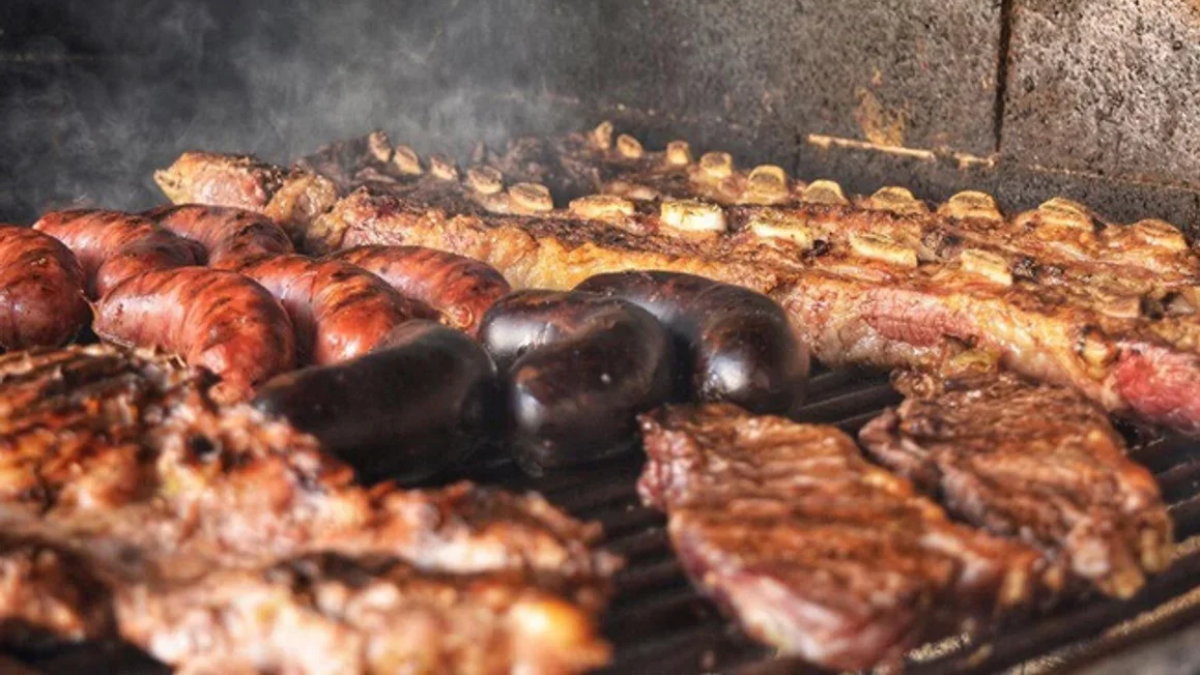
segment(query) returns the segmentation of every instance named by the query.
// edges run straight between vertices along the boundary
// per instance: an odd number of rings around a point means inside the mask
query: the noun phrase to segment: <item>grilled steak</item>
[[[769,206],[741,196],[728,206],[682,198],[642,203],[611,194],[579,198],[566,209],[553,209],[545,189],[520,182],[505,189],[503,178],[477,170],[461,183],[445,167],[413,168],[408,149],[368,172],[375,180],[338,168],[343,192],[363,182],[305,227],[304,246],[316,253],[364,244],[411,244],[440,249],[483,260],[500,270],[514,287],[570,288],[593,274],[634,269],[657,269],[691,273],[767,293],[782,304],[814,355],[829,365],[862,363],[885,367],[923,367],[966,344],[997,353],[1008,367],[1036,380],[1071,386],[1108,410],[1200,434],[1200,325],[1194,316],[1197,261],[1177,230],[1150,221],[1126,227],[1107,226],[1079,206],[1058,200],[1006,222],[986,195],[963,193],[934,212],[895,189],[867,198],[847,199],[836,185],[821,181],[806,185],[784,181],[788,196]],[[693,176],[730,174],[749,186],[752,174],[736,174],[721,156],[671,171],[687,178],[681,185],[693,186]],[[731,201],[712,192],[690,188],[669,193]],[[755,185],[780,178],[767,169]],[[409,172],[397,169],[402,154]]]
[[[505,571],[458,575],[424,571],[393,559],[354,559],[325,554],[288,560],[260,569],[221,569],[192,584],[141,584],[123,590],[116,609],[125,635],[170,663],[190,663],[194,669],[208,672],[319,673],[577,673],[606,660],[606,648],[595,639],[591,619],[556,595],[540,590],[518,571]]]
[[[906,649],[945,630],[971,625],[975,619],[1012,611],[1032,603],[1041,592],[1057,590],[1056,574],[1042,570],[1042,557],[1032,549],[951,522],[936,504],[917,494],[909,482],[868,464],[850,438],[835,428],[794,423],[781,417],[755,416],[728,404],[663,408],[641,419],[648,461],[638,486],[645,501],[668,512],[670,538],[692,579],[732,611],[749,634],[784,651],[825,666],[853,669],[897,661]]]
[[[974,375],[943,381],[930,376],[908,373],[894,380],[909,397],[898,409],[889,410],[862,429],[859,436],[873,458],[911,480],[922,490],[940,496],[951,513],[998,534],[1023,539],[1110,595],[1129,597],[1144,583],[1144,572],[1159,572],[1169,564],[1172,524],[1151,473],[1124,456],[1124,442],[1101,410],[1074,391],[1061,387],[1029,384],[1012,375]]]
[[[170,361],[98,346],[0,356],[0,489],[0,574],[29,588],[58,588],[31,605],[27,593],[0,593],[0,615],[31,630],[74,639],[115,631],[176,666],[198,666],[214,654],[233,663],[246,658],[262,672],[385,672],[403,662],[418,672],[438,672],[444,662],[468,672],[504,672],[516,662],[533,672],[574,672],[604,661],[606,649],[594,632],[594,614],[603,603],[614,559],[591,550],[599,529],[573,521],[536,496],[519,496],[462,483],[435,490],[404,491],[386,484],[368,490],[355,484],[350,468],[320,451],[315,440],[246,406],[218,406],[208,396],[208,382],[182,372]],[[457,626],[469,616],[480,616],[477,630],[495,645],[525,644],[530,630],[543,630],[541,651],[515,653],[447,640],[424,653],[379,651],[381,645],[397,643],[413,623],[375,618],[375,609],[387,616],[418,615],[421,621]],[[303,655],[289,653],[284,642],[259,642],[267,631],[282,641],[292,619],[319,631],[335,624],[347,642],[312,641]],[[540,624],[542,610],[564,618],[562,624]],[[356,661],[338,651],[348,644],[361,645]],[[326,576],[329,556],[346,561]],[[254,631],[237,621],[253,611]],[[357,569],[352,584],[340,570]]]

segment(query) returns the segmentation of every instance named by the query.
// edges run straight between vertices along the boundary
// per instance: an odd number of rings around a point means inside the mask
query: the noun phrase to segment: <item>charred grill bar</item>
[[[309,3],[167,2],[123,5],[65,0],[57,3],[7,3],[0,17],[0,221],[31,222],[47,210],[76,206],[142,211],[163,201],[148,177],[190,148],[252,152],[279,162],[307,155],[301,171],[241,166],[268,188],[222,196],[277,219],[293,238],[349,186],[367,183],[386,192],[421,171],[425,187],[447,179],[468,189],[432,195],[462,213],[536,217],[555,208],[579,217],[611,221],[646,212],[640,199],[695,197],[688,172],[713,179],[703,198],[726,205],[724,212],[681,202],[661,219],[702,230],[714,219],[796,201],[855,204],[917,219],[927,205],[970,214],[1019,213],[1061,196],[1134,228],[1105,231],[1192,251],[1200,217],[1200,85],[1200,18],[1188,0],[1062,4],[1045,0],[795,3],[776,0],[638,3],[475,0],[459,3]],[[1185,673],[1198,657],[1188,639],[1200,619],[1200,501],[1196,440],[1120,425],[1132,459],[1154,474],[1179,544],[1171,565],[1126,600],[1095,596],[1068,600],[1049,615],[993,626],[967,643],[952,639],[919,649],[906,660],[907,673],[993,673],[1024,662],[1115,672],[1131,663]],[[663,515],[642,505],[634,489],[644,459],[627,456],[531,479],[507,461],[484,461],[442,478],[537,490],[575,516],[604,524],[607,548],[627,559],[602,626],[615,651],[606,672],[794,672],[814,669],[753,644],[691,586],[670,544]],[[881,375],[817,369],[798,415],[803,421],[833,424],[852,435],[902,398]],[[1169,290],[1144,303],[1107,303],[1114,314],[1168,315],[1195,302],[1193,271],[1162,255],[1146,268],[1071,280],[1071,265],[1058,269],[1072,283]],[[548,166],[546,149],[535,143],[497,154],[509,138],[585,130],[604,118],[616,121],[603,144],[618,163],[656,168],[636,181],[585,163]],[[911,402],[862,440],[898,471],[915,470],[889,443],[921,443],[919,461],[953,452],[937,444],[949,438],[905,431],[963,422],[938,415],[961,401],[937,397],[932,409]],[[43,672],[163,672],[124,648],[85,646],[19,655]],[[941,232],[930,250],[998,286],[1035,269],[1011,271],[969,246],[974,232]],[[365,573],[335,560],[310,560],[270,571],[271,584],[315,585]],[[147,615],[217,594],[190,587],[145,604]],[[439,579],[410,579],[404,568],[364,572],[436,596]],[[816,238],[764,221],[755,233],[810,247]],[[875,237],[842,242],[895,261],[907,255]],[[1154,520],[1140,552],[1149,572],[1167,524]],[[1105,420],[1091,420],[1112,462],[1115,439]],[[484,305],[462,309],[456,325],[469,328],[482,319]],[[1046,211],[1059,220],[1077,219],[1070,202],[1052,202]],[[361,134],[376,125],[388,129],[400,148]],[[314,156],[323,140],[356,137],[363,139]],[[225,589],[262,582],[235,576],[214,581]],[[496,283],[463,266],[463,285]],[[1186,241],[1146,219],[1164,219],[1182,228]],[[1124,596],[1134,572],[1105,589]],[[135,252],[117,262],[145,263]],[[1052,397],[1049,407],[1077,405]],[[1032,241],[1008,241],[1018,251]]]

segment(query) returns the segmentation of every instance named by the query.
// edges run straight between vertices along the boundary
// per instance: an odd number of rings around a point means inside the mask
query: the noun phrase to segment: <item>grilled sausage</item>
[[[781,307],[764,295],[742,288],[683,273],[634,271],[596,275],[579,284],[575,290],[594,292],[629,301],[650,312],[670,330],[676,340],[677,355],[682,359],[679,370],[688,394],[703,402],[727,401],[760,414],[789,414],[802,402],[809,366],[808,352],[793,331]]]
[[[91,314],[84,292],[85,278],[79,262],[63,244],[53,238],[30,229],[11,225],[0,225],[0,349],[14,350],[37,346],[58,346],[67,342],[86,326]]]
[[[297,358],[300,363],[331,364],[366,354],[397,325],[414,318],[433,318],[437,314],[421,303],[404,298],[380,279],[350,264],[338,261],[316,261],[297,255],[285,255],[264,260],[238,271],[258,282],[280,301],[289,314],[296,333]]]
[[[476,336],[482,316],[492,304],[511,290],[509,284],[499,272],[485,263],[455,254],[417,246],[385,246],[371,245],[355,247],[334,253],[330,257],[351,263],[379,276],[404,296],[420,300],[440,312],[448,325]]]
[[[636,443],[637,415],[666,401],[671,393],[673,353],[670,335],[650,314],[630,303],[593,294],[575,292],[519,291],[500,299],[484,316],[479,335],[500,369],[509,412],[509,439],[520,465],[535,473],[546,467],[573,464],[600,458],[628,449]]]
[[[292,324],[285,310],[271,294],[256,282],[232,272],[195,267],[150,271],[129,279],[114,288],[98,302],[94,330],[103,339],[126,346],[156,347],[182,355],[189,364],[206,368],[223,379],[213,393],[220,399],[229,401],[247,398],[253,386],[294,366],[294,348]]]
[[[32,227],[59,240],[73,252],[82,266],[87,279],[88,295],[97,299],[125,279],[145,271],[195,265],[203,262],[204,252],[196,243],[176,236],[143,217],[118,211],[98,210],[67,210],[47,213]]]
[[[307,368],[278,376],[262,387],[253,404],[266,413],[286,417],[293,425],[317,436],[328,449],[340,454],[366,474],[422,478],[463,457],[497,429],[498,393],[495,367],[484,349],[463,333],[429,321],[416,320],[398,326],[373,353],[337,365]]]
[[[159,225],[179,236],[199,243],[206,250],[208,266],[218,269],[236,270],[264,259],[295,251],[290,239],[281,227],[265,216],[241,209],[191,204],[160,207],[144,214]]]

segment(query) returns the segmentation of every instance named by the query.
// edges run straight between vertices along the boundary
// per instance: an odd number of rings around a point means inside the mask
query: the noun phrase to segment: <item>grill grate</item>
[[[610,549],[627,558],[627,567],[616,577],[617,593],[604,621],[605,632],[616,648],[614,661],[603,673],[734,672],[757,675],[822,671],[792,659],[772,659],[770,651],[750,641],[692,588],[671,551],[662,515],[639,504],[635,488],[642,458],[627,458],[604,465],[535,479],[521,477],[507,467],[495,466],[469,473],[473,479],[541,490],[549,499],[578,517],[598,520],[605,525]],[[934,655],[910,659],[907,671],[913,675],[979,674],[994,672],[1052,655],[1059,666],[1087,657],[1088,647],[1104,654],[1127,649],[1164,633],[1200,621],[1200,603],[1107,639],[1095,640],[1106,631],[1200,587],[1200,543],[1185,542],[1171,570],[1151,580],[1135,598],[1127,601],[1100,599],[1068,606],[1049,616],[1017,626],[993,629],[970,642],[952,639],[925,651]],[[1200,451],[1194,441],[1175,436],[1139,440],[1131,429],[1131,456],[1154,471],[1172,511],[1179,542],[1200,534]],[[852,435],[886,406],[900,402],[900,396],[888,386],[886,376],[848,371],[822,371],[811,379],[810,400],[799,413],[803,421],[835,424]]]
[[[520,490],[536,490],[577,517],[604,523],[608,548],[628,561],[616,579],[616,595],[603,620],[605,633],[615,646],[614,661],[603,674],[735,672],[751,675],[824,672],[791,659],[772,659],[769,650],[750,641],[708,601],[692,588],[670,548],[663,515],[640,504],[634,486],[644,460],[633,455],[587,467],[530,478],[504,459],[481,461],[446,480],[465,478]],[[1100,599],[1067,607],[1052,615],[1017,626],[995,629],[967,643],[953,639],[921,652],[933,655],[911,658],[907,671],[913,675],[983,674],[1051,656],[1051,662],[1059,666],[1121,654],[1146,641],[1200,622],[1200,602],[1180,602],[1200,585],[1200,541],[1184,541],[1200,533],[1200,450],[1194,441],[1177,437],[1138,439],[1132,430],[1132,456],[1153,470],[1171,507],[1181,551],[1170,571],[1153,579],[1130,601]],[[841,371],[821,371],[811,379],[809,401],[799,413],[803,421],[834,424],[852,434],[885,407],[901,400],[883,375]],[[146,675],[166,672],[121,647],[76,647],[37,664],[47,674],[93,672]],[[1173,600],[1185,606],[1124,632],[1097,639],[1114,627]]]

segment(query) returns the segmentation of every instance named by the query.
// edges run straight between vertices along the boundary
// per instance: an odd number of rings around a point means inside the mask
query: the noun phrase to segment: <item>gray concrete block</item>
[[[1014,0],[1009,73],[1002,136],[1002,153],[1016,161],[1049,168],[1079,170],[1125,178],[1200,185],[1200,5],[1192,0]]]
[[[999,5],[973,0],[786,2],[779,0],[725,0],[703,3],[666,0],[652,3],[572,3],[570,11],[553,8],[562,3],[521,3],[536,9],[513,10],[512,16],[522,16],[522,26],[541,26],[527,38],[540,48],[536,81],[546,87],[604,105],[622,104],[652,114],[759,130],[762,143],[791,142],[797,134],[819,133],[908,147],[947,148],[988,155],[995,146],[994,116],[1000,29]]]

